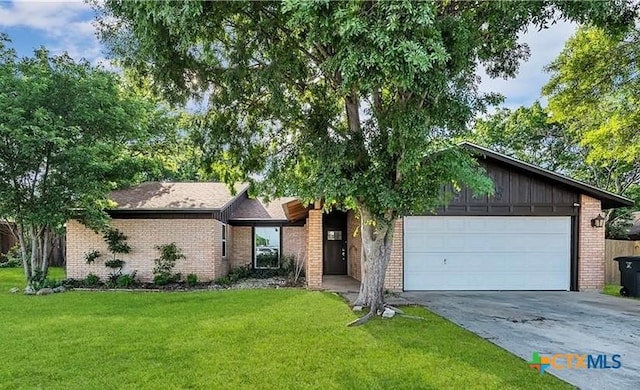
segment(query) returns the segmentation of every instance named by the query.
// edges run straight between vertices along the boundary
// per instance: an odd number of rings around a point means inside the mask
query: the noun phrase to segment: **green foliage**
[[[490,117],[476,122],[474,135],[476,141],[518,158],[573,177],[609,191],[639,200],[640,160],[640,105],[636,95],[640,87],[640,65],[637,60],[640,50],[640,32],[637,27],[617,35],[592,26],[580,28],[576,34],[568,40],[562,52],[548,67],[552,77],[542,92],[548,97],[549,103],[548,109],[543,109],[537,102],[531,107],[522,107],[515,110],[502,110]],[[611,210],[607,213],[606,234],[608,238],[626,238],[630,222],[630,213],[638,209],[637,207]]]
[[[153,283],[159,286],[163,286],[169,284],[176,283],[180,282],[182,276],[181,273],[171,274],[173,273],[163,273],[155,275],[154,274]]]
[[[186,284],[191,287],[196,286],[198,283],[198,277],[196,274],[190,273],[192,274],[188,274],[186,278]]]
[[[39,290],[45,288],[50,288],[52,289],[63,285],[63,281],[59,279],[49,278],[44,277],[46,278],[41,278],[33,281],[31,285],[35,290]]]
[[[126,254],[131,252],[131,248],[127,242],[127,236],[123,233],[117,229],[109,228],[105,230],[103,237],[106,244],[110,252],[114,254]]]
[[[637,60],[640,53],[640,30],[635,28],[624,34],[612,35],[601,29],[593,27],[582,27],[574,36],[569,39],[560,55],[548,68],[552,76],[543,91],[549,98],[549,108],[554,118],[566,124],[569,130],[579,136],[580,144],[589,148],[588,158],[590,162],[602,164],[609,162],[624,161],[630,165],[637,164],[640,159],[640,107],[637,92],[640,88],[640,64]]]
[[[214,280],[214,283],[218,285],[227,287],[234,283],[230,277],[228,276],[221,276]]]
[[[541,375],[520,358],[443,318],[419,307],[402,307],[406,314],[423,317],[424,321],[402,318],[372,320],[366,327],[348,328],[343,325],[357,317],[339,296],[296,289],[240,290],[186,293],[174,292],[144,294],[110,292],[61,294],[47,300],[6,293],[24,278],[19,269],[1,269],[0,274],[0,302],[2,327],[0,345],[11,357],[4,358],[0,372],[1,387],[11,389],[114,389],[132,387],[142,390],[198,388],[317,389],[532,389],[558,390],[575,388],[552,375]],[[33,352],[47,364],[33,365]],[[34,338],[45,341],[34,347]]]
[[[119,275],[115,281],[115,287],[122,288],[129,288],[133,287],[138,284],[136,277],[137,272],[135,271],[130,274],[123,274]]]
[[[20,255],[20,250],[18,245],[13,245],[6,254],[0,254],[0,268],[13,268],[22,267],[22,259]]]
[[[108,268],[115,269],[113,270],[120,269],[124,266],[125,262],[124,260],[118,259],[110,259],[106,261],[105,262],[105,266]]]
[[[506,154],[549,170],[584,179],[585,152],[574,137],[569,133],[564,125],[552,119],[548,111],[541,106],[539,102],[535,102],[531,107],[520,107],[514,110],[501,108],[494,114],[476,121],[473,128],[472,141],[490,148],[498,152]]]
[[[555,4],[555,8],[536,2],[495,3],[370,2],[298,2],[294,1],[251,3],[139,3],[108,1],[101,5],[101,38],[126,67],[153,76],[155,87],[177,102],[208,92],[209,111],[195,120],[201,131],[199,139],[213,168],[219,168],[221,178],[230,182],[249,179],[252,173],[261,172],[264,179],[259,190],[268,195],[292,194],[309,200],[323,196],[329,205],[337,202],[353,207],[355,202],[370,210],[379,223],[434,208],[441,203],[440,188],[451,181],[467,183],[483,193],[491,190],[487,180],[478,180],[478,171],[469,157],[457,150],[448,151],[451,137],[464,132],[466,123],[494,97],[477,94],[475,73],[478,63],[485,63],[492,75],[513,75],[528,51],[517,42],[517,36],[532,23],[541,28],[556,19],[565,18],[620,24],[628,21],[632,13],[624,4]]]
[[[96,250],[93,250],[89,252],[84,255],[86,264],[92,264],[96,261],[95,260],[102,256],[100,252]]]
[[[101,282],[101,281],[100,277],[94,274],[91,273],[87,275],[87,276],[84,280],[85,285],[88,287],[93,287],[98,286]]]
[[[153,270],[154,278],[154,283],[160,285],[165,285],[169,283],[174,283],[180,281],[181,275],[172,273],[174,267],[177,261],[186,258],[179,247],[178,248],[174,241],[173,243],[156,246],[156,248],[160,253],[160,257],[154,260],[155,266]]]
[[[488,117],[478,120],[474,125],[473,141],[487,146],[495,150],[547,169],[567,175],[603,189],[626,196],[636,201],[636,207],[608,210],[606,221],[606,237],[614,239],[626,239],[631,223],[631,213],[639,209],[640,203],[640,186],[638,182],[640,175],[640,162],[631,165],[622,160],[614,161],[607,161],[590,158],[590,154],[594,149],[603,146],[583,142],[581,133],[573,131],[570,124],[556,121],[550,113],[536,102],[530,107],[521,107],[515,110],[503,109]]]
[[[478,167],[476,161],[453,143],[454,138],[467,134],[467,124],[490,104],[500,101],[496,95],[479,93],[477,69],[483,64],[490,76],[514,76],[520,61],[528,57],[528,48],[517,40],[526,29],[545,27],[561,19],[617,27],[631,23],[635,9],[625,1],[579,2],[530,2],[306,1],[288,0],[277,2],[128,2],[108,0],[98,5],[100,38],[127,69],[153,79],[153,88],[172,102],[184,103],[194,98],[207,97],[207,110],[193,119],[200,132],[195,137],[204,150],[205,161],[224,182],[250,181],[256,183],[256,191],[269,197],[289,195],[308,200],[325,199],[325,207],[355,208],[363,217],[363,223],[385,233],[398,217],[429,212],[444,203],[442,188],[466,186],[479,193],[490,193],[493,185]],[[363,241],[383,235],[363,235]],[[376,256],[376,264],[386,264],[380,256]]]
[[[0,218],[13,221],[23,242],[33,242],[37,245],[36,256],[25,258],[29,280],[35,279],[37,269],[46,274],[47,262],[43,260],[51,234],[62,229],[65,222],[72,218],[79,218],[94,229],[101,229],[109,218],[104,210],[111,205],[107,194],[115,188],[144,180],[157,163],[142,152],[158,139],[162,139],[169,130],[177,131],[166,110],[159,109],[157,104],[124,87],[118,74],[94,67],[84,60],[76,62],[67,54],[53,55],[45,48],[36,49],[31,57],[18,57],[6,34],[0,34],[0,143]]]

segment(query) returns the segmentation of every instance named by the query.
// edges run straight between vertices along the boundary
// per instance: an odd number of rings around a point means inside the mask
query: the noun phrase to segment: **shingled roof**
[[[245,192],[248,187],[247,183],[234,185],[235,195],[231,192],[227,184],[221,183],[193,183],[181,182],[177,183],[157,182],[148,182],[131,188],[112,192],[111,199],[117,203],[116,210],[146,210],[161,211],[194,210],[208,211],[221,210],[236,198]]]
[[[279,198],[266,202],[260,199],[249,198],[244,200],[235,211],[231,214],[230,219],[233,220],[273,220],[286,221],[287,219],[283,206],[288,202],[297,198],[289,197],[287,198]]]

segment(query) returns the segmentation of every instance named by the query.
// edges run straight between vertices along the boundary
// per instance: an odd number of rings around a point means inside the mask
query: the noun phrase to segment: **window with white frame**
[[[272,227],[254,227],[254,267],[259,269],[272,268],[280,268],[280,257],[281,249],[280,244],[281,240],[280,231],[281,227],[270,226]]]
[[[222,256],[223,258],[226,257],[227,253],[227,231],[228,225],[224,224],[222,224],[221,245],[222,243]]]

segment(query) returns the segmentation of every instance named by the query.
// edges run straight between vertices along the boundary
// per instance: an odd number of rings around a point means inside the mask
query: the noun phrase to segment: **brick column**
[[[581,195],[580,200],[579,227],[578,258],[578,290],[601,289],[604,287],[605,279],[605,228],[597,228],[591,226],[591,220],[596,217],[601,213],[601,202],[586,195]]]
[[[309,213],[307,223],[307,258],[306,275],[307,287],[311,289],[318,289],[322,287],[323,259],[323,212],[321,209],[309,210]]]
[[[391,256],[387,269],[385,279],[385,288],[390,290],[403,291],[403,219],[401,218],[395,222]]]

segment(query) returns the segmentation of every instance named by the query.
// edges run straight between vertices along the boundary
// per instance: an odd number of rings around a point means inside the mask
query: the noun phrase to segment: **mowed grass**
[[[421,308],[406,308],[410,314],[425,317],[423,321],[405,318],[375,319],[363,327],[349,328],[344,326],[357,317],[338,296],[327,293],[290,289],[165,293],[137,292],[71,292],[47,296],[12,295],[7,292],[12,286],[23,286],[21,271],[16,269],[0,269],[0,350],[2,354],[0,388],[86,389],[119,388],[139,389],[178,388],[217,388],[426,389],[563,389],[572,387],[547,374],[540,375],[523,361],[488,342]],[[60,271],[54,271],[54,276],[61,277]]]

